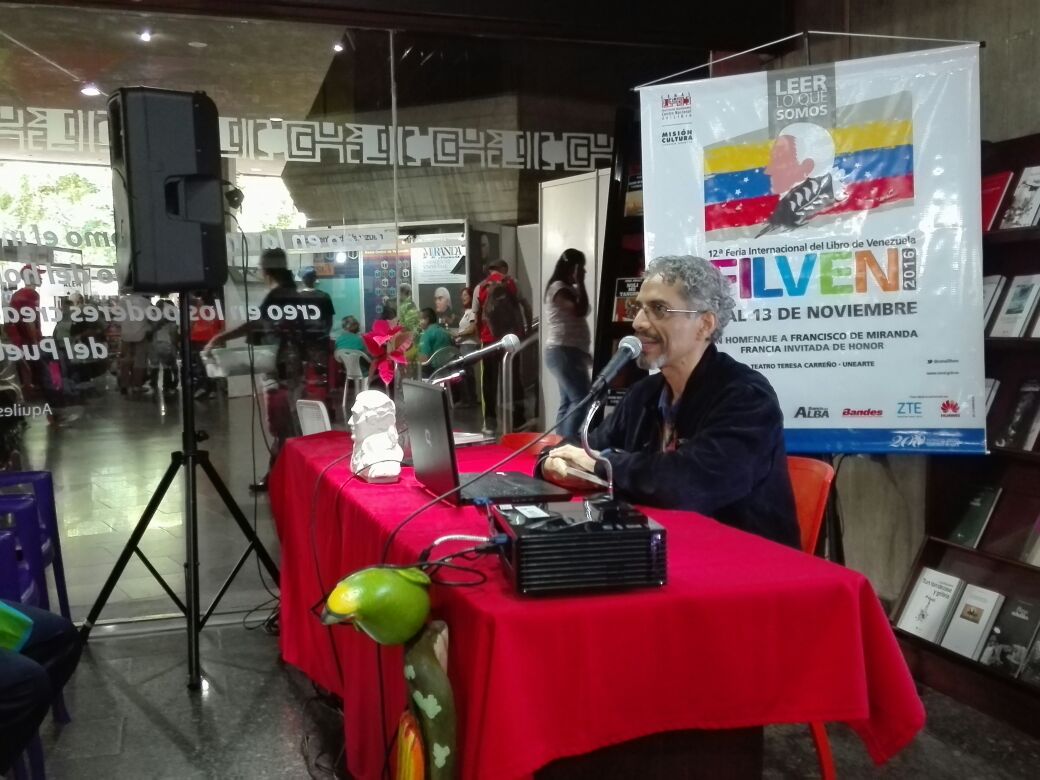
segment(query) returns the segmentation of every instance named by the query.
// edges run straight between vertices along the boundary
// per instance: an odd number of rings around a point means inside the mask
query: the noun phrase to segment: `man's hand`
[[[591,473],[595,473],[595,460],[588,455],[583,449],[572,445],[563,445],[550,451],[542,466],[542,473],[545,478],[557,484],[567,487],[588,488],[591,483],[578,477],[573,476],[567,472],[568,467]]]
[[[210,339],[202,349],[202,353],[209,353],[212,349],[217,348],[223,345],[225,341],[224,334],[217,334]]]

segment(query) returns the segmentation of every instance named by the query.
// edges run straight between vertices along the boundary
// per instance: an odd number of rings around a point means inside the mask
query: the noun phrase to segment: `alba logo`
[[[828,409],[820,407],[807,407],[801,406],[796,409],[794,416],[796,418],[829,418],[829,413]]]
[[[942,416],[959,416],[960,412],[960,404],[952,400],[945,400],[941,405],[940,410]]]
[[[842,412],[842,417],[878,417],[882,416],[882,411],[878,409],[857,409],[845,408]]]

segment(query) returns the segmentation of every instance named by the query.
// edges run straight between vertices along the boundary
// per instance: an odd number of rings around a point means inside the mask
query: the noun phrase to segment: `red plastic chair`
[[[793,489],[803,551],[811,555],[815,551],[826,509],[834,472],[832,466],[822,461],[804,457],[788,456],[788,468]],[[822,778],[826,780],[835,780],[836,774],[833,757],[824,723],[814,722],[809,724],[811,735],[816,749]]]
[[[533,444],[532,452],[536,455],[545,447],[558,445],[564,438],[556,434],[547,434],[542,439],[542,434],[535,432],[516,432],[504,434],[498,442],[503,446],[514,451],[528,448]],[[534,443],[540,439],[537,444]]]

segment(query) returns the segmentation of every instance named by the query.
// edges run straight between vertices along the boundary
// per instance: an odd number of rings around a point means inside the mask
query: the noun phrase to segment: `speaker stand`
[[[186,618],[188,645],[188,688],[197,689],[201,687],[201,668],[198,636],[253,550],[276,583],[280,577],[277,567],[210,461],[208,453],[196,447],[205,435],[195,430],[194,411],[194,383],[191,364],[189,291],[180,291],[180,340],[182,411],[182,449],[172,453],[170,464],[151,497],[80,630],[82,640],[86,643],[95,624],[132,555],[136,555]],[[247,541],[247,546],[204,614],[200,614],[199,581],[197,486],[197,467],[204,472]],[[186,551],[185,574],[185,604],[177,595],[139,548],[139,544],[153,517],[177,474],[183,468],[185,481],[184,514]]]

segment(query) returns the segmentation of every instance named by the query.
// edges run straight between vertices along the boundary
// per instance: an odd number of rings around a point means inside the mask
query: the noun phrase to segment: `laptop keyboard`
[[[493,474],[483,476],[475,482],[463,489],[463,493],[468,496],[480,497],[486,495],[492,495],[500,497],[521,497],[537,493],[538,487],[529,480],[520,479],[507,474]],[[464,484],[478,475],[474,474],[459,474],[460,484]]]

